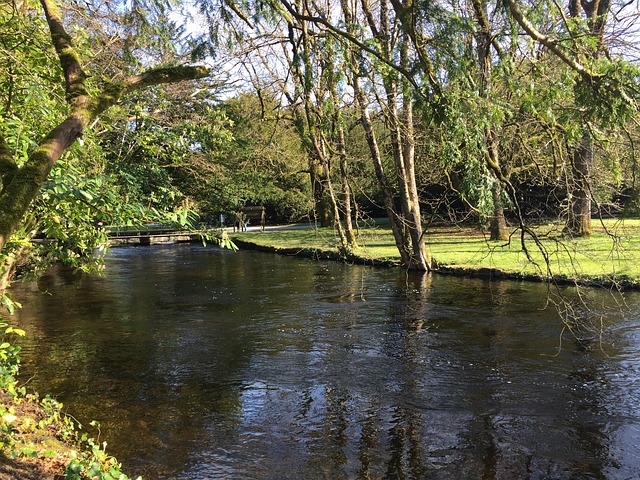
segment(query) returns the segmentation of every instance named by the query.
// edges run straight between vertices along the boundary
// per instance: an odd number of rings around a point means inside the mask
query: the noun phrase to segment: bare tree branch
[[[574,59],[556,42],[536,29],[534,25],[528,20],[520,10],[515,0],[506,0],[508,4],[513,17],[531,38],[545,46],[551,51],[563,62],[582,76],[592,78],[597,76],[594,73],[589,71],[580,63]]]
[[[372,55],[378,60],[395,70],[408,80],[417,91],[421,91],[420,85],[416,81],[413,75],[406,69],[392,62],[380,52],[366,44],[350,33],[340,29],[333,25],[325,18],[321,16],[307,15],[299,12],[286,0],[281,0],[282,4],[290,15],[298,20],[310,22],[320,26],[337,36],[342,38],[366,52]]]

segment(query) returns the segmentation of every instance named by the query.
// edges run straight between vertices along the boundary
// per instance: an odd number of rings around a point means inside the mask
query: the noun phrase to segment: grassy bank
[[[591,237],[570,239],[562,234],[562,224],[539,224],[523,236],[521,231],[514,228],[509,241],[490,241],[487,235],[477,228],[450,226],[430,227],[425,234],[425,241],[435,261],[436,269],[444,273],[477,275],[477,274],[530,279],[545,279],[552,278],[565,281],[605,284],[623,284],[629,287],[640,287],[640,219],[608,220],[593,220],[594,232]],[[337,256],[339,241],[336,232],[331,229],[287,229],[256,232],[234,233],[231,237],[241,245],[254,246],[290,254],[303,254],[321,256]],[[358,245],[350,259],[372,264],[399,264],[400,258],[390,230],[382,225],[359,228]]]

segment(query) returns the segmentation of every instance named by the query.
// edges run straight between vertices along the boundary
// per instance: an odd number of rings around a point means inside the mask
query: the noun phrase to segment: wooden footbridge
[[[203,237],[203,233],[177,230],[166,226],[158,225],[151,225],[144,229],[120,228],[114,228],[109,233],[109,246],[124,245],[139,245],[143,246],[157,244],[181,243],[201,241]]]
[[[123,245],[152,245],[157,244],[180,243],[202,241],[204,236],[203,232],[178,230],[168,225],[156,224],[150,224],[138,227],[111,227],[108,234],[110,246]],[[239,231],[244,232],[250,230],[265,231],[265,208],[262,206],[246,206],[236,213],[236,217],[232,228],[234,232]],[[249,221],[256,221],[256,226],[248,227]],[[230,231],[231,227],[223,227],[225,231]]]

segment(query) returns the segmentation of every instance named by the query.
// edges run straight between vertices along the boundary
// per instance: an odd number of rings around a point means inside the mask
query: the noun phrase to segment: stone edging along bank
[[[504,271],[499,269],[483,267],[475,268],[440,265],[434,261],[435,266],[431,272],[440,274],[494,280],[510,280],[552,284],[570,286],[580,286],[621,290],[640,290],[640,283],[624,279],[612,279],[608,277],[600,279],[578,279],[562,276],[544,277],[537,275]],[[374,267],[400,267],[400,261],[386,259],[374,259],[357,256],[352,254],[345,256],[338,252],[313,248],[283,248],[261,245],[230,236],[231,240],[239,247],[246,249],[319,260],[329,260]]]

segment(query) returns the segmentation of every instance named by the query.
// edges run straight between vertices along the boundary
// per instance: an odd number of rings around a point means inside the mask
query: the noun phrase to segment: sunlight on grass
[[[520,275],[550,275],[573,279],[589,279],[593,280],[612,279],[640,282],[640,219],[608,219],[593,221],[593,235],[586,238],[571,239],[562,235],[562,224],[548,224],[536,226],[533,230],[538,240],[528,233],[522,238],[520,230],[514,228],[510,240],[505,242],[493,242],[478,229],[453,226],[429,228],[425,234],[425,241],[434,259],[441,266],[471,269],[489,268]],[[314,229],[270,231],[266,232],[234,234],[236,238],[263,246],[279,249],[311,249],[337,251],[340,241],[335,231],[327,228]],[[358,233],[359,248],[353,253],[366,259],[399,261],[399,255],[390,229],[381,227],[361,228]]]

